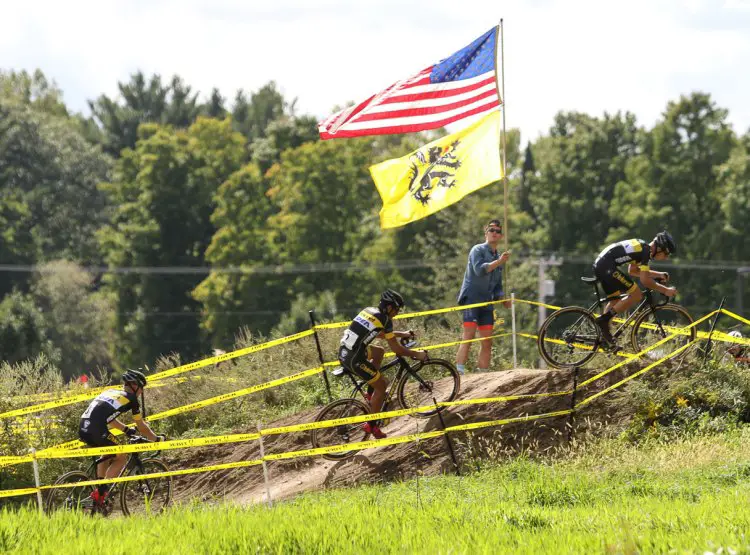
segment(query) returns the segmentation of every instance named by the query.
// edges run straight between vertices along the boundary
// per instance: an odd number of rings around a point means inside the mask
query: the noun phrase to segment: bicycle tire
[[[547,364],[555,368],[575,368],[583,365],[596,355],[602,342],[601,332],[592,313],[585,308],[572,306],[559,309],[552,313],[544,322],[538,333],[537,344],[541,356]],[[585,334],[579,333],[577,328],[584,325],[587,327]],[[572,319],[572,324],[565,325],[565,319]],[[565,354],[569,355],[570,360],[563,360]],[[557,329],[558,325],[562,329]]]
[[[91,501],[90,495],[93,490],[93,486],[83,486],[59,488],[58,485],[88,481],[93,479],[83,471],[70,471],[60,476],[55,482],[52,489],[49,490],[44,504],[45,510],[49,515],[58,510],[74,511],[84,509],[92,509],[93,505]]]
[[[125,516],[136,514],[157,514],[162,512],[169,506],[172,494],[172,476],[123,482],[120,494],[120,503],[122,511]],[[168,467],[160,459],[150,458],[141,460],[139,465],[135,465],[129,469],[126,475],[149,474],[169,471]]]
[[[671,334],[676,328],[688,326],[695,321],[685,308],[679,305],[669,303],[644,312],[636,319],[631,335],[631,343],[634,351],[638,353]],[[659,347],[648,352],[644,356],[652,360],[657,360],[662,358],[671,351],[694,340],[697,335],[696,327],[692,327],[683,335],[679,335]],[[657,327],[655,323],[647,321],[656,315],[661,325]]]
[[[452,363],[442,359],[430,359],[412,367],[411,372],[404,373],[397,386],[397,396],[402,407],[406,409],[430,405],[434,404],[433,397],[438,403],[453,401],[458,395],[460,388],[460,376]],[[441,409],[437,409],[415,413],[415,416],[428,417],[436,414]],[[413,374],[417,374],[426,383],[420,383]]]
[[[364,422],[355,424],[348,424],[334,427],[311,430],[311,441],[313,448],[328,447],[367,440],[369,436],[362,428]],[[316,422],[370,414],[370,408],[361,401],[352,397],[335,401],[325,406],[315,419]],[[321,455],[328,460],[343,460],[354,455],[358,450],[329,453]]]

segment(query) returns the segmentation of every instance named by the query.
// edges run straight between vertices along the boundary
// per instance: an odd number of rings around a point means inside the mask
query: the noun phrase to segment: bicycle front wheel
[[[460,387],[460,377],[456,369],[450,362],[440,359],[430,359],[413,367],[403,375],[397,387],[397,393],[401,406],[407,409],[421,407],[434,406],[435,402],[445,402],[452,401],[457,397]],[[430,416],[438,413],[438,408],[415,413],[419,416]]]
[[[367,440],[369,435],[363,429],[364,422],[350,424],[344,424],[332,427],[311,430],[311,440],[313,448],[330,447],[339,446]],[[370,414],[370,409],[362,402],[353,398],[348,398],[335,401],[326,406],[318,415],[315,420],[316,422],[346,418]],[[324,458],[331,460],[343,460],[355,454],[356,450],[343,451],[323,454]]]
[[[172,489],[172,476],[145,479],[123,482],[120,494],[121,507],[124,515],[141,514],[155,514],[164,511],[171,501]],[[127,475],[145,475],[166,472],[170,469],[159,459],[145,459],[131,468]]]
[[[54,485],[47,495],[45,506],[46,512],[50,514],[58,510],[69,511],[93,509],[93,501],[90,496],[94,488],[93,486],[57,487],[62,484],[75,484],[79,482],[84,482],[92,479],[85,472],[79,471],[72,471],[64,474],[58,478]]]
[[[566,307],[556,311],[547,318],[539,331],[537,343],[540,354],[549,365],[556,368],[573,368],[581,366],[595,356],[602,341],[601,332],[591,312],[581,307]]]
[[[633,348],[637,354],[670,335],[677,334],[674,338],[647,352],[644,357],[651,360],[658,360],[695,339],[697,334],[696,327],[684,329],[695,321],[683,307],[673,304],[666,304],[644,312],[635,322],[631,338]]]

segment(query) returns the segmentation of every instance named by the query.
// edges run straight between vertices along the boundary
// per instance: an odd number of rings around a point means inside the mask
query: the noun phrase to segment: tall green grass
[[[30,510],[0,513],[0,552],[41,553],[143,552],[148,553],[650,553],[750,553],[750,428],[745,427],[717,436],[700,436],[668,442],[648,441],[636,447],[621,441],[605,441],[553,461],[519,458],[509,463],[488,465],[466,477],[441,476],[405,482],[312,493],[269,508],[265,506],[193,505],[175,508],[160,516],[108,520],[67,513],[45,518]]]

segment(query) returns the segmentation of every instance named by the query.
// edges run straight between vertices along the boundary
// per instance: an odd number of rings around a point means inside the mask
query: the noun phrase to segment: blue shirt
[[[502,265],[490,271],[487,267],[494,261],[500,259],[500,254],[497,250],[493,251],[487,242],[473,246],[469,254],[468,261],[460,292],[458,298],[458,305],[471,304],[498,300],[503,297],[502,280]]]

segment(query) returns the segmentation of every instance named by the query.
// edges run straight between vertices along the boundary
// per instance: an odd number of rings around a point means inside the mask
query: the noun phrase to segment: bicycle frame
[[[666,296],[664,302],[654,303],[651,290],[647,289],[642,289],[643,299],[637,306],[617,328],[612,335],[616,341],[631,324],[631,322],[636,320],[643,311],[650,310],[657,318],[655,309],[668,303],[669,300]],[[623,299],[629,295],[623,294],[610,298],[600,296],[599,289],[599,281],[593,283],[595,291],[596,301],[588,308],[589,312],[594,313],[594,309],[598,309],[598,312],[602,312],[601,308],[614,299]],[[661,325],[658,319],[656,324]]]
[[[139,452],[130,453],[125,465],[122,468],[116,478],[120,478],[126,475],[128,471],[136,467],[142,467],[142,465]],[[88,468],[86,472],[87,474],[95,479],[100,479],[98,476],[97,469],[99,464],[114,457],[114,455],[105,455],[94,460]],[[114,498],[114,494],[117,490],[119,483],[114,483],[110,491],[110,498]],[[155,456],[158,456],[159,451],[155,451]],[[135,443],[140,443],[142,442],[136,441]]]
[[[397,356],[394,360],[386,364],[379,369],[381,373],[397,366],[399,367],[386,392],[383,403],[384,408],[390,401],[396,386],[405,373],[411,374],[421,385],[428,386],[418,373],[413,372],[413,368],[402,356]],[[350,397],[355,398],[358,392],[364,398],[365,396],[363,389],[367,384],[367,382],[358,378],[350,371],[344,368],[344,373],[349,377],[353,384],[354,388]],[[416,367],[419,363],[419,360],[415,365]]]

